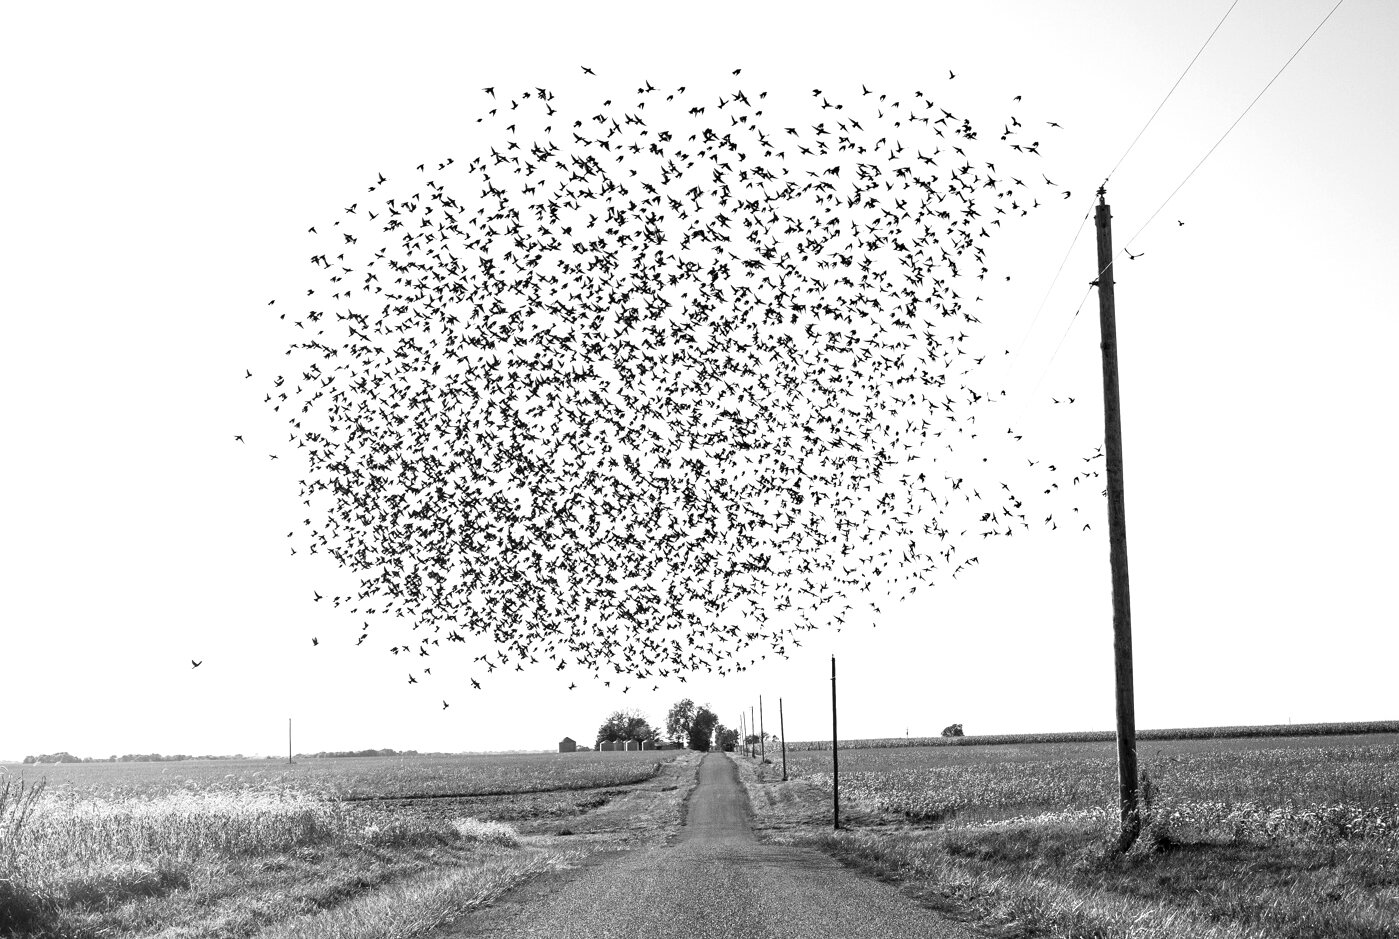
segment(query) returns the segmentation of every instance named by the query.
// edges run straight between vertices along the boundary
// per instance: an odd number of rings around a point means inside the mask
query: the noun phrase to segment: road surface
[[[969,939],[977,934],[926,909],[887,884],[860,876],[816,850],[758,843],[751,829],[747,794],[739,782],[734,762],[722,753],[710,753],[701,762],[697,786],[690,798],[686,821],[677,843],[650,848],[586,869],[553,892],[537,896],[515,916],[483,935],[561,939],[704,939],[711,936],[721,939]]]

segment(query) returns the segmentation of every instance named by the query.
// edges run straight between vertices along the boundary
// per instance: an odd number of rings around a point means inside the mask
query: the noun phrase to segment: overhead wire
[[[1157,208],[1137,230],[1134,234],[1125,241],[1121,250],[1125,251],[1185,185],[1246,116],[1331,17],[1345,0],[1338,0],[1335,4],[1248,105]]]
[[[1200,47],[1113,166],[1103,181],[1103,187],[1110,180],[1167,103],[1237,5],[1240,0],[1233,0]],[[1035,327],[1054,289],[1092,211],[1091,203],[1089,210],[1083,215],[1066,251],[1030,322],[1010,357],[1012,361],[1018,358]]]
[[[1111,270],[1122,253],[1126,252],[1133,243],[1196,173],[1310,42],[1345,0],[1338,0],[1239,115],[1139,228],[1123,242],[1106,264],[1099,270],[1095,279],[1090,284],[1089,293],[1101,278]],[[1087,298],[1087,294],[1079,304],[1035,385],[1029,391],[1030,396],[1038,389],[1064,342]],[[1187,73],[1237,3],[1235,0],[1187,67]],[[1110,179],[1150,123],[1150,118],[1109,174]],[[1180,82],[1179,78],[1162,103],[1163,106]],[[1074,238],[1075,242],[1084,225],[1082,221]],[[1152,115],[1152,120],[1160,110],[1161,104]]]

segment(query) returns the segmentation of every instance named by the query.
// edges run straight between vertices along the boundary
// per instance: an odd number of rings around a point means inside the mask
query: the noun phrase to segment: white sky
[[[775,101],[821,89],[933,89],[973,118],[1023,94],[1027,112],[1063,123],[1043,171],[1076,194],[990,247],[998,286],[987,285],[988,344],[1019,348],[1096,187],[1228,6],[1212,3],[982,3],[851,4],[541,5],[28,4],[10,8],[1,48],[4,199],[3,483],[6,502],[0,589],[0,673],[8,702],[0,733],[0,759],[38,752],[280,752],[292,716],[299,750],[381,747],[456,750],[548,747],[565,734],[587,741],[610,710],[636,706],[658,721],[682,694],[713,704],[726,724],[762,693],[772,729],[781,695],[792,740],[829,733],[829,654],[840,657],[843,737],[934,734],[955,720],[973,734],[1112,727],[1111,631],[1105,524],[987,543],[973,572],[885,609],[877,625],[807,636],[798,655],[725,679],[697,676],[627,693],[545,670],[496,678],[473,694],[443,653],[437,683],[409,687],[385,643],[354,648],[358,621],[311,604],[311,587],[335,580],[282,544],[298,518],[294,465],[252,458],[231,435],[278,435],[240,378],[285,347],[265,303],[293,299],[307,276],[308,226],[335,218],[373,176],[476,152],[480,88],[546,85],[573,98],[586,63],[605,84],[724,88],[733,69]],[[1398,507],[1393,482],[1399,184],[1393,171],[1399,136],[1399,7],[1387,0],[1348,0],[1132,248],[1145,257],[1118,265],[1117,290],[1139,727],[1393,718],[1398,633],[1392,593]],[[1332,0],[1242,1],[1110,184],[1117,245],[1139,228],[1332,6]],[[1091,222],[1006,377],[1018,426],[1042,449],[1079,453],[1102,439],[1095,295],[1050,360],[1094,272]],[[1079,397],[1073,410],[1051,406],[1050,395]]]

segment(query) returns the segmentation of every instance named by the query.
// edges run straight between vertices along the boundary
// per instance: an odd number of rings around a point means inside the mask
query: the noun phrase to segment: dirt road
[[[719,752],[704,757],[679,840],[674,844],[649,848],[585,870],[553,892],[542,895],[487,935],[560,939],[703,939],[912,939],[916,937],[970,939],[974,933],[927,910],[884,883],[859,876],[817,851],[759,843],[751,830],[747,794],[738,781],[735,763]]]

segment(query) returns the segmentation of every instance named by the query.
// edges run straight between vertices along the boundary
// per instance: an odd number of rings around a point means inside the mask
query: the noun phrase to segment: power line
[[[1234,0],[1191,60],[1153,112],[1104,179],[1103,186],[1109,181],[1173,94],[1238,3],[1238,0]]]
[[[1142,225],[1123,245],[1119,253],[1126,250],[1193,176],[1251,110],[1342,4],[1345,0],[1338,0],[1335,4],[1256,96],[1197,163]]]
[[[1137,238],[1193,176],[1220,145],[1251,110],[1280,76],[1325,24],[1342,4],[1345,0],[1338,0],[1326,15],[1308,35],[1301,44],[1283,64],[1263,88],[1225,131],[1221,136],[1209,149],[1189,172],[1158,207],[1137,230],[1130,238],[1128,238],[1118,250],[1114,252],[1113,258],[1103,268],[1099,270],[1095,279],[1090,286],[1089,291],[1091,292],[1092,286],[1097,284],[1100,279],[1115,265],[1116,259],[1124,253],[1127,253],[1130,246]],[[1029,394],[1033,395],[1034,391],[1038,389],[1039,385],[1043,380],[1058,353],[1059,350],[1077,318],[1087,297],[1086,293],[1084,298],[1076,309],[1059,341],[1044,370]],[[1075,233],[1075,241],[1077,240],[1078,232]],[[1082,229],[1082,222],[1079,228],[1080,233]],[[1226,11],[1225,17],[1227,18],[1229,11]],[[1099,194],[1101,195],[1102,189],[1100,188]],[[1221,18],[1220,25],[1224,22]],[[1220,28],[1217,24],[1216,31]],[[1202,45],[1201,52],[1205,48]],[[1208,44],[1208,38],[1205,43]],[[1167,99],[1170,96],[1168,92]],[[1231,5],[1230,10],[1234,7]],[[1116,167],[1113,168],[1115,173]],[[1192,65],[1194,61],[1192,58]],[[1198,52],[1196,58],[1198,58]]]
[[[1233,0],[1229,7],[1171,87],[1103,180],[1105,186],[1147,130],[1227,19],[1239,0]],[[1039,319],[1085,225],[1093,210],[1090,202],[1090,208],[1083,216],[1066,252],[1036,310],[1029,325],[1015,348],[1012,361],[1018,357]]]

